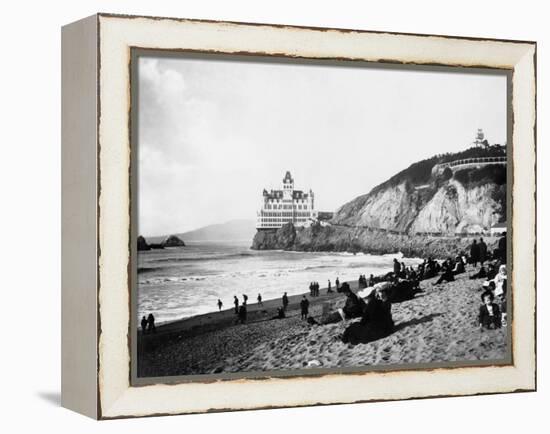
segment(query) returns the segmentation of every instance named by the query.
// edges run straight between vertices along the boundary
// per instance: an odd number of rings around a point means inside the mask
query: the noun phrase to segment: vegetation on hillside
[[[412,187],[430,183],[432,180],[431,170],[437,164],[445,163],[461,159],[471,158],[492,157],[502,156],[506,155],[504,146],[496,145],[489,145],[481,147],[479,146],[472,147],[460,152],[442,154],[414,163],[408,167],[372,189],[371,195],[381,190],[398,185],[406,181]],[[483,176],[490,176],[492,172],[485,173],[485,171]],[[504,172],[504,184],[506,179]]]

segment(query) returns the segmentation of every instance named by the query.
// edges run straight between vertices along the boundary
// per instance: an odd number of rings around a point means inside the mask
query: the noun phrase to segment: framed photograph
[[[63,238],[62,243],[62,405],[97,419],[530,391],[536,390],[535,285],[536,205],[536,46],[535,42],[99,14],[65,26],[62,33]]]

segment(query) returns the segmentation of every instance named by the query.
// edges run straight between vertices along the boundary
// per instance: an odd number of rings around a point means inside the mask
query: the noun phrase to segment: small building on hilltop
[[[263,190],[261,207],[257,214],[257,229],[277,229],[290,222],[295,226],[306,226],[317,219],[317,213],[315,209],[314,194],[311,189],[307,192],[294,189],[294,180],[290,172],[287,171],[282,181],[282,189],[278,190]]]

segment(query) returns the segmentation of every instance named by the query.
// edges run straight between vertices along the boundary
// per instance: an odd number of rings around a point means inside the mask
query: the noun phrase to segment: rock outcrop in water
[[[165,247],[184,247],[185,245],[184,241],[179,238],[178,236],[174,235],[170,235],[162,242],[162,246]]]
[[[137,250],[140,251],[146,251],[150,250],[150,247],[144,237],[140,235],[137,239]]]
[[[441,257],[467,250],[473,236],[488,232],[492,225],[506,220],[506,164],[456,167],[439,172],[431,173],[435,165],[459,159],[500,156],[504,155],[504,147],[495,146],[487,148],[472,148],[461,153],[441,156],[418,162],[373,189],[367,194],[358,197],[340,207],[328,225],[314,224],[306,228],[296,228],[290,223],[277,230],[257,231],[251,248],[260,250],[275,249],[306,251],[344,251],[380,254],[400,252],[408,256],[430,256]],[[496,247],[496,239],[486,238],[489,248]]]

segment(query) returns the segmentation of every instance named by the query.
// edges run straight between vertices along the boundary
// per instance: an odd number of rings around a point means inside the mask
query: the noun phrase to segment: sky
[[[286,170],[292,171],[296,189],[314,190],[317,210],[331,212],[417,161],[441,153],[463,150],[471,145],[478,128],[482,128],[489,142],[504,144],[506,140],[506,79],[504,75],[412,70],[327,64],[319,65],[253,60],[239,61],[215,57],[182,57],[141,56],[138,65],[138,231],[146,236],[183,232],[205,226],[237,219],[254,219],[261,203],[263,189],[279,188]]]

